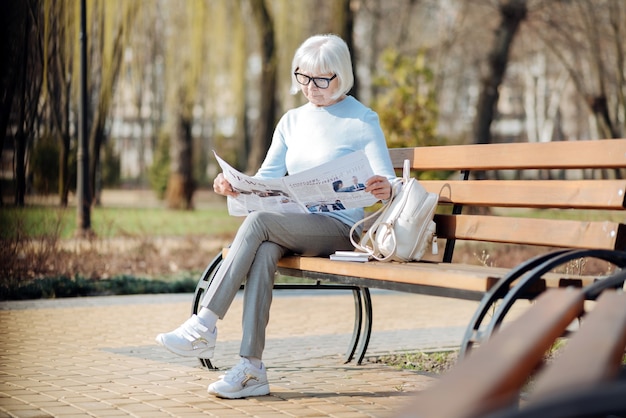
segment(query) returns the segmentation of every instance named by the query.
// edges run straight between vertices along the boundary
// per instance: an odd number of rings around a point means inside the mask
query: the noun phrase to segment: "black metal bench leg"
[[[362,311],[363,313],[361,293],[357,287],[352,290],[353,293],[355,312],[354,324],[352,338],[349,344],[348,349],[344,357],[344,363],[348,363],[352,361],[357,348],[360,337],[363,319],[362,318]]]
[[[221,251],[211,262],[205,270],[201,278],[196,287],[192,308],[192,315],[197,314],[200,308],[200,304],[206,291],[214,277],[215,273],[223,261]],[[202,366],[210,370],[217,370],[217,368],[213,365],[209,359],[199,359]]]
[[[521,277],[514,287],[506,294],[486,329],[486,337],[488,338],[502,322],[516,300],[522,295],[526,288],[539,279],[546,273],[561,265],[565,265],[567,262],[581,258],[595,258],[603,260],[613,264],[620,268],[626,267],[626,253],[609,250],[572,250],[568,252],[561,253],[554,257],[548,259],[527,273],[525,276]]]
[[[505,276],[485,295],[466,330],[460,349],[459,360],[467,355],[472,347],[488,339],[494,331],[502,322],[504,318],[516,300],[528,297],[528,289],[547,272],[571,260],[588,257],[601,259],[611,263],[620,268],[626,267],[626,253],[620,251],[602,250],[572,250],[564,249],[541,255],[525,262],[513,269]],[[490,310],[493,314],[487,322],[487,315]],[[509,286],[515,281],[517,281],[513,287]]]
[[[489,313],[494,311],[496,304],[504,298],[509,291],[511,283],[518,279],[529,271],[548,260],[569,251],[567,250],[559,250],[552,253],[539,255],[525,262],[512,269],[508,274],[501,279],[485,294],[480,303],[465,331],[460,350],[459,359],[468,355],[470,351],[476,344],[480,344],[485,338],[484,323]]]
[[[371,334],[373,317],[372,311],[373,312],[370,293],[368,288],[361,288],[364,305],[365,319],[363,329],[363,336],[359,347],[357,364],[360,365],[366,353],[369,343]]]

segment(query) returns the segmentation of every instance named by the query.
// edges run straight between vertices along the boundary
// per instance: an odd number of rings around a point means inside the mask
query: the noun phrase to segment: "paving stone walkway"
[[[343,364],[342,357],[351,337],[354,304],[351,293],[275,291],[264,361],[267,367],[271,391],[269,396],[236,400],[224,400],[213,397],[206,392],[206,386],[223,372],[203,369],[196,360],[177,357],[156,344],[153,339],[157,333],[174,329],[190,314],[191,294],[119,296],[9,302],[0,302],[0,417],[191,417],[196,416],[231,417],[392,417],[413,392],[427,387],[436,377],[365,361],[363,365]],[[477,306],[477,302],[401,293],[375,291],[372,295],[374,310],[373,332],[368,356],[400,351],[458,346],[465,326]],[[237,296],[225,320],[218,323],[219,336],[213,364],[221,369],[228,369],[238,361],[242,300]]]

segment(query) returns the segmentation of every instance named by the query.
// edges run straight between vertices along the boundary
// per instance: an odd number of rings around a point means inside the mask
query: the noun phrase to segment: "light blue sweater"
[[[396,177],[391,162],[384,135],[380,126],[377,114],[349,95],[343,100],[333,105],[325,107],[318,107],[308,103],[285,113],[277,125],[266,157],[255,177],[268,179],[281,177],[287,174],[295,174],[348,154],[358,150],[364,151],[375,174],[385,176],[391,181]],[[350,226],[363,217],[363,208],[358,208],[318,214],[337,218]]]

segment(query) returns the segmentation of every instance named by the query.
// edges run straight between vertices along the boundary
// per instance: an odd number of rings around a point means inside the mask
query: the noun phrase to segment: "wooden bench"
[[[468,327],[461,348],[463,357],[473,346],[480,344],[502,320],[516,299],[532,299],[548,288],[575,285],[585,287],[604,274],[571,274],[554,270],[580,259],[598,259],[619,267],[626,267],[626,178],[626,139],[609,140],[441,146],[391,149],[390,154],[395,168],[401,170],[405,159],[409,160],[416,175],[434,173],[445,180],[420,180],[428,190],[440,194],[440,205],[436,217],[438,241],[444,249],[437,258],[429,256],[420,262],[402,263],[367,262],[359,263],[332,261],[328,258],[289,256],[279,260],[279,274],[313,280],[314,288],[338,287],[353,291],[355,303],[354,333],[345,357],[346,363],[355,358],[360,364],[367,349],[372,328],[372,306],[368,288],[375,288],[482,301]],[[455,248],[470,243],[484,243],[487,252],[514,245],[537,248],[537,256],[514,268],[471,264],[455,256]],[[220,252],[207,268],[198,284],[191,311],[197,312],[202,297],[222,259]],[[506,306],[501,316],[485,326],[485,318],[497,302]],[[278,288],[311,286],[306,284],[293,286],[277,284]],[[595,173],[594,179],[584,179],[583,174]],[[597,173],[605,174],[608,179],[599,179]],[[208,367],[212,367],[209,361],[203,362]]]
[[[547,416],[624,416],[626,412],[626,380],[623,371],[624,350],[626,346],[626,293],[621,289],[617,292],[614,287],[623,287],[626,271],[620,271],[605,281],[590,286],[583,290],[573,288],[549,289],[537,298],[536,302],[518,318],[505,325],[480,347],[456,364],[429,388],[418,393],[397,417],[447,418],[504,417],[513,418]],[[566,329],[578,320],[579,328],[567,334]],[[563,345],[559,339],[564,335],[570,335]],[[561,343],[561,347],[546,356]],[[593,303],[584,303],[589,300],[598,301]]]

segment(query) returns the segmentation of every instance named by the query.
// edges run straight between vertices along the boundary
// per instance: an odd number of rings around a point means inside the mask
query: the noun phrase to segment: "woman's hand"
[[[226,196],[230,196],[235,197],[239,195],[239,193],[233,190],[232,185],[227,181],[223,175],[223,173],[219,173],[214,181],[213,188],[214,192],[221,195]]]
[[[365,191],[373,194],[377,198],[381,200],[385,200],[391,198],[391,184],[387,178],[383,176],[375,175],[368,179],[365,184],[366,186]]]

